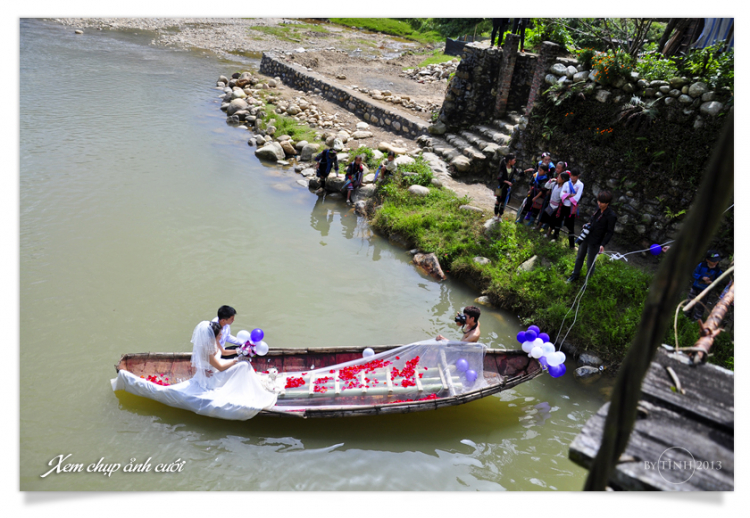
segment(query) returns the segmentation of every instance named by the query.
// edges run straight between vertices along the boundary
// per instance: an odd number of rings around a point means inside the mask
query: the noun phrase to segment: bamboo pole
[[[604,426],[602,441],[584,486],[584,490],[605,490],[612,471],[626,447],[635,422],[641,385],[656,351],[662,341],[673,312],[679,301],[685,279],[690,277],[695,264],[702,258],[724,215],[718,207],[726,207],[732,199],[734,172],[734,117],[730,114],[727,119],[702,180],[693,208],[689,213],[675,243],[667,254],[651,284],[638,329],[619,371]]]
[[[705,323],[700,323],[702,337],[695,343],[694,348],[703,350],[695,351],[694,362],[700,362],[704,360],[713,344],[715,338],[722,330],[720,326],[725,317],[729,307],[733,304],[734,296],[734,283],[732,283],[723,298],[719,300],[711,312]]]

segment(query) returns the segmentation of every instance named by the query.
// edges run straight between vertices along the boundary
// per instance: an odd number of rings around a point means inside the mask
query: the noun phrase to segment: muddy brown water
[[[227,126],[213,84],[228,65],[195,53],[149,46],[150,35],[97,30],[74,36],[72,29],[37,20],[20,20],[20,490],[194,490],[217,489],[275,490],[457,490],[580,489],[586,473],[567,459],[568,444],[603,401],[599,387],[580,387],[569,374],[557,381],[546,375],[503,393],[467,405],[419,414],[308,421],[259,418],[243,423],[206,418],[134,396],[111,392],[114,365],[125,352],[189,351],[192,330],[199,321],[213,317],[219,304],[231,304],[239,310],[233,331],[263,327],[269,345],[292,347],[405,343],[440,334],[458,337],[452,316],[477,295],[459,282],[435,283],[415,270],[407,253],[379,237],[340,200],[317,198],[295,183],[299,176],[288,168],[262,166],[246,143],[247,131]],[[185,461],[183,470],[168,477],[154,473],[59,473],[42,478],[51,460],[63,453],[70,463],[109,463]],[[483,339],[490,347],[513,346],[520,322],[511,314],[485,308],[481,317]],[[55,78],[54,103],[41,102],[37,86],[40,73]],[[54,349],[54,362],[39,352]]]

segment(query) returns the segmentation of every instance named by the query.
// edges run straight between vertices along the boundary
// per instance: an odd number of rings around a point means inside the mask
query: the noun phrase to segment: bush
[[[597,51],[591,48],[585,48],[576,51],[578,64],[582,65],[584,70],[591,70],[591,65],[592,59],[597,53]]]
[[[605,53],[597,53],[592,59],[592,65],[596,73],[597,81],[604,85],[611,85],[620,77],[629,79],[630,73],[634,70],[633,59],[624,50],[618,49],[614,51],[609,50]]]
[[[733,48],[722,52],[723,44],[718,44],[701,49],[696,49],[689,54],[682,62],[679,66],[683,70],[689,75],[701,77],[712,89],[721,88],[728,88],[733,91],[734,81],[734,66],[733,64],[734,52]]]
[[[645,53],[639,57],[636,63],[636,70],[644,80],[667,80],[672,77],[679,75],[679,72],[675,63],[672,59],[666,58],[656,51],[652,53]]]
[[[401,173],[401,185],[419,185],[429,187],[433,178],[432,170],[427,162],[420,156],[416,158],[414,163],[410,164],[402,164],[397,167],[397,173]],[[416,173],[416,175],[403,175],[403,173]]]

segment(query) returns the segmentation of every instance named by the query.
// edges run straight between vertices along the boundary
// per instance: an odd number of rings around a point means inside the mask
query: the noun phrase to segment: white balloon
[[[561,351],[557,351],[557,353],[556,353],[561,360],[560,363],[561,364],[565,363],[566,357],[565,353]]]
[[[541,338],[536,338],[532,343],[534,347],[539,347],[541,348],[544,342],[543,341]]]
[[[365,358],[373,356],[375,354],[373,349],[368,347],[369,348],[364,349],[363,353],[363,357]]]
[[[264,356],[268,353],[269,347],[266,342],[262,341],[258,343],[258,344],[254,346],[254,350],[257,355],[260,356]]]
[[[542,345],[542,349],[545,356],[551,353],[555,352],[555,346],[551,342],[547,342]]]
[[[532,342],[528,341],[526,341],[522,343],[522,348],[524,352],[529,353],[530,353],[533,346]]]
[[[541,348],[539,347],[533,347],[531,351],[531,356],[534,358],[538,358],[542,356],[543,352]]]
[[[242,330],[237,333],[236,338],[244,344],[245,343],[250,340],[251,336],[249,332],[246,330]]]
[[[552,366],[556,366],[560,364],[561,362],[556,352],[553,352],[546,355],[548,365]]]

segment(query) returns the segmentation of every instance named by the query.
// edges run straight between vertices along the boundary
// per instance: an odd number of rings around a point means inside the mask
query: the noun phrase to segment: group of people
[[[568,169],[568,165],[565,161],[552,162],[550,153],[544,152],[535,168],[521,169],[516,167],[517,159],[514,154],[507,154],[501,162],[496,182],[494,216],[494,220],[500,220],[505,211],[513,186],[527,173],[533,172],[525,198],[517,214],[516,222],[533,225],[553,240],[558,240],[561,228],[565,226],[568,232],[569,247],[574,249],[576,244],[575,223],[579,213],[579,204],[585,187],[580,178],[580,172],[574,168]],[[583,228],[581,233],[575,267],[567,282],[578,280],[584,261],[587,257],[587,271],[593,273],[596,256],[604,252],[604,248],[613,236],[617,215],[609,206],[612,200],[612,193],[603,189],[597,196],[598,209],[587,224]]]
[[[316,176],[319,178],[320,186],[316,193],[320,195],[325,193],[326,181],[331,171],[335,170],[337,175],[339,171],[338,155],[335,149],[330,148],[326,149],[315,157],[316,164]],[[346,203],[351,205],[353,192],[363,184],[364,178],[364,155],[357,155],[353,161],[345,168],[345,182],[342,188],[347,194]],[[386,180],[396,171],[397,165],[395,161],[395,152],[389,151],[386,158],[380,165],[375,175],[374,182],[380,182]]]

